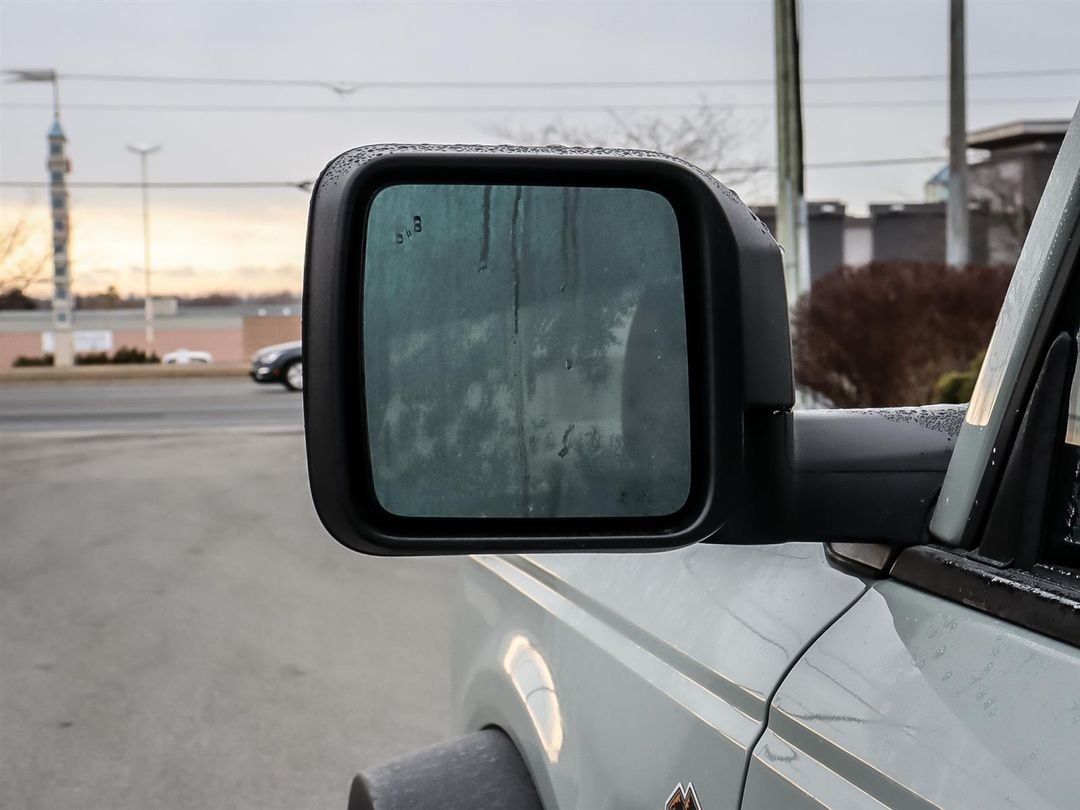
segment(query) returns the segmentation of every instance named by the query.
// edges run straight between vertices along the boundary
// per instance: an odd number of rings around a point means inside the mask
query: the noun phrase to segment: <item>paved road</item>
[[[0,386],[0,431],[77,430],[113,430],[134,431],[182,428],[214,428],[232,426],[302,426],[301,396],[278,385],[259,385],[243,379],[176,380],[104,382],[20,383]]]
[[[448,615],[454,563],[447,560],[396,561],[362,557],[338,547],[319,527],[307,494],[297,397],[226,383],[168,383],[125,385],[6,386],[0,392],[0,538],[0,808],[167,808],[344,808],[349,778],[356,769],[448,735]]]

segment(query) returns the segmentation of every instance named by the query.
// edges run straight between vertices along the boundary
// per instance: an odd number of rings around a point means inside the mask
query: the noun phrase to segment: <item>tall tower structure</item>
[[[59,366],[73,366],[74,360],[73,313],[69,257],[69,206],[66,176],[70,171],[70,163],[66,154],[66,139],[57,114],[48,133],[49,151],[47,165],[50,178],[50,199],[53,227],[53,250],[54,260],[52,314],[52,328],[54,339],[54,365]]]

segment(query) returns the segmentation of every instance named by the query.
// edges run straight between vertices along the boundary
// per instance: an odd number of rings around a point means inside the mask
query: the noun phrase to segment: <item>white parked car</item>
[[[174,351],[166,353],[162,358],[162,364],[169,364],[186,365],[191,364],[208,364],[213,362],[213,357],[209,352],[196,350],[183,349],[179,349]]]

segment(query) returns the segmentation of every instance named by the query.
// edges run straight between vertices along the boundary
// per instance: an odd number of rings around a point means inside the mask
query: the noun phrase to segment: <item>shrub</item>
[[[797,303],[792,316],[794,362],[797,383],[840,407],[877,407],[925,404],[933,400],[935,384],[943,374],[966,367],[974,356],[986,348],[1011,277],[1012,268],[977,266],[950,268],[942,263],[887,261],[854,267],[844,266],[819,280]]]
[[[109,357],[107,352],[90,352],[77,354],[74,361],[76,365],[103,365],[109,363]]]
[[[52,354],[46,354],[42,356],[17,356],[12,363],[12,367],[35,367],[52,366],[54,361]]]
[[[144,350],[132,347],[121,347],[115,351],[111,362],[117,364],[135,364],[160,363],[160,358],[155,352],[148,353]]]
[[[148,353],[141,349],[130,347],[121,347],[110,357],[107,352],[91,352],[76,354],[75,359],[75,365],[135,364],[160,363],[160,358],[155,352]],[[32,356],[17,356],[11,365],[15,367],[54,366],[54,359],[52,354],[46,354],[40,357]]]
[[[985,355],[985,351],[981,351],[964,370],[948,372],[940,377],[934,386],[931,398],[931,402],[935,404],[958,404],[970,402]]]

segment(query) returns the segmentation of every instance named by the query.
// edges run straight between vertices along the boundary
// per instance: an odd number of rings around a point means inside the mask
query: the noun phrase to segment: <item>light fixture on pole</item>
[[[161,149],[161,145],[129,144],[126,149],[140,156],[143,227],[144,255],[144,274],[145,286],[144,309],[146,350],[148,354],[153,354],[155,347],[154,328],[154,311],[151,287],[151,255],[149,221],[148,180],[148,157]]]

